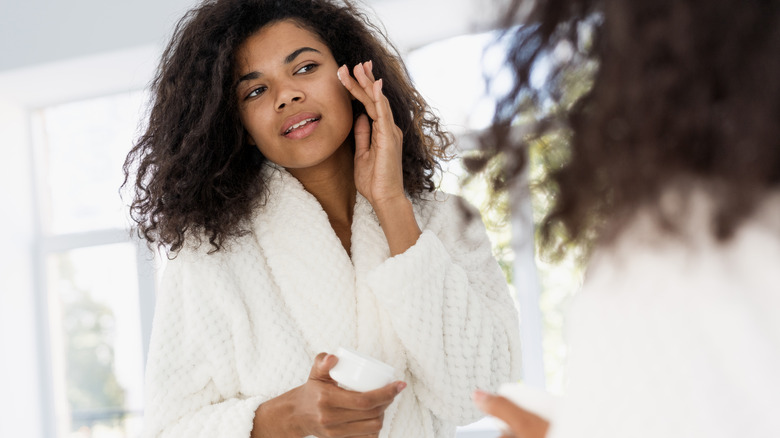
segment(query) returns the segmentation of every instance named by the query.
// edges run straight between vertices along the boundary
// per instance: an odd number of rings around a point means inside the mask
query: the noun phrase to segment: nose
[[[300,102],[304,100],[305,96],[303,92],[296,87],[286,84],[288,85],[282,85],[277,94],[276,99],[276,105],[277,111],[284,109],[288,105],[294,102]]]

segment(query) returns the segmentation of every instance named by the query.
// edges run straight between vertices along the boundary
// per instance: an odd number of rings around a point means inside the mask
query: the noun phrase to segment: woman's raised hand
[[[404,382],[396,381],[376,390],[362,393],[341,389],[328,374],[338,360],[335,356],[321,352],[316,358],[309,377],[306,383],[284,394],[261,405],[256,412],[252,438],[267,437],[302,437],[312,435],[324,438],[347,437],[377,437],[382,426],[385,410],[406,386]]]
[[[371,203],[375,210],[381,209],[406,196],[403,185],[402,150],[403,133],[395,123],[389,102],[382,90],[382,79],[375,80],[372,70],[372,61],[357,64],[353,69],[354,77],[350,75],[346,65],[339,68],[338,73],[339,79],[351,94],[365,106],[368,117],[362,115],[355,120],[354,133],[356,147],[355,156],[355,181],[358,191]],[[373,127],[369,125],[368,116],[373,120]]]

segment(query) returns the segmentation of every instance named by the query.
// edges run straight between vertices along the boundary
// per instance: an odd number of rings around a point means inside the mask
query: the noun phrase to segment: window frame
[[[44,230],[42,204],[46,202],[42,185],[43,160],[41,148],[35,141],[36,136],[35,129],[41,129],[32,123],[28,123],[29,137],[29,146],[31,150],[31,170],[33,182],[33,215],[35,219],[33,242],[33,291],[35,306],[35,319],[38,359],[38,371],[40,386],[40,407],[42,423],[42,435],[48,437],[61,438],[65,428],[62,410],[57,401],[63,400],[64,382],[58,382],[55,375],[53,341],[51,336],[53,327],[50,323],[50,306],[49,285],[47,279],[47,259],[52,255],[79,249],[126,243],[132,244],[135,252],[136,270],[141,337],[141,355],[144,371],[147,358],[155,305],[156,285],[156,264],[155,253],[150,250],[147,245],[128,229],[114,228],[98,228],[88,231],[69,233],[48,233]],[[36,111],[41,111],[44,107],[26,108],[27,119],[31,121]],[[103,96],[90,96],[86,98],[106,97],[117,93],[110,93]]]

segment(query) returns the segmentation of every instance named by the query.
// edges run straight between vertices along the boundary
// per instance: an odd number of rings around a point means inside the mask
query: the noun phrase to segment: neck
[[[350,253],[351,239],[351,227],[357,191],[354,180],[354,160],[350,145],[346,143],[327,160],[316,167],[304,169],[287,169],[303,186],[310,193],[315,197],[327,215],[332,227],[341,241],[348,254]]]
[[[353,158],[349,144],[345,143],[326,161],[315,167],[303,169],[287,169],[291,174],[298,179],[305,189],[315,197],[332,220],[349,218],[351,223],[352,210],[355,202],[356,190],[354,179],[354,165]]]

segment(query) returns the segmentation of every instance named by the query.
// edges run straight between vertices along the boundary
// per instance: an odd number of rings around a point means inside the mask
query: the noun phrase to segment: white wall
[[[170,33],[173,23],[196,1],[190,0],[0,0],[0,54],[0,70],[9,70],[28,66],[152,44],[161,44]]]
[[[0,0],[0,71],[13,70],[25,67],[152,45],[163,46],[170,35],[174,24],[197,0]],[[444,38],[486,28],[492,20],[496,5],[507,0],[357,0],[375,10],[402,51]]]

